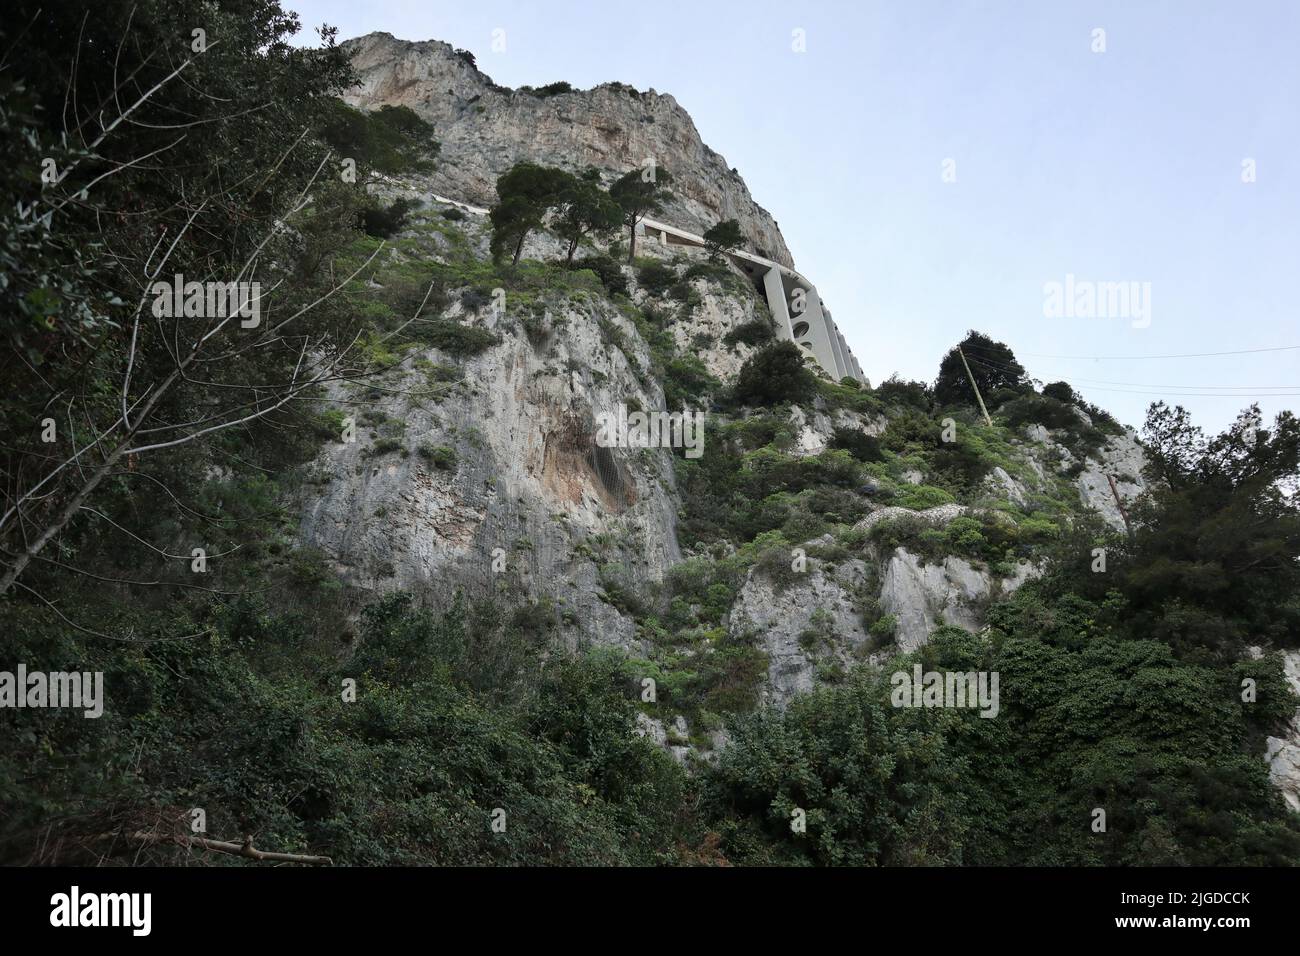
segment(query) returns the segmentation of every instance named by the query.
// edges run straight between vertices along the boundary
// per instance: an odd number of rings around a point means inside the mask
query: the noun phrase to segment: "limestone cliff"
[[[593,165],[606,172],[606,183],[650,158],[673,174],[675,199],[662,218],[684,229],[701,232],[723,219],[736,218],[756,254],[792,267],[794,263],[775,221],[751,196],[743,180],[720,155],[704,144],[689,115],[671,95],[638,91],[617,83],[545,96],[499,86],[446,43],[433,40],[412,43],[385,33],[373,33],[344,42],[361,84],[346,100],[361,109],[404,104],[432,123],[442,150],[432,184],[435,193],[487,207],[495,200],[495,179],[517,161],[528,160],[577,171]]]

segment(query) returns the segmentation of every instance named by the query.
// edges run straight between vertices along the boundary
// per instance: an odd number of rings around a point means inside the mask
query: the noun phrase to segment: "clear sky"
[[[1200,358],[1126,358],[1300,346],[1300,54],[1300,4],[1291,0],[1031,0],[1027,2],[676,0],[640,3],[580,0],[441,2],[433,0],[282,0],[310,28],[327,21],[345,38],[380,30],[408,40],[440,39],[474,52],[481,69],[508,87],[562,80],[584,88],[612,79],[672,94],[691,114],[704,140],[740,171],[755,198],[777,218],[799,269],[814,282],[873,384],[892,374],[932,381],[943,353],[973,327],[1009,344],[1035,378],[1065,381],[1128,424],[1140,425],[1147,404],[1160,398],[1187,406],[1206,429],[1220,429],[1255,396],[1267,414],[1300,405],[1300,349]],[[1149,283],[1149,309],[1117,316],[1049,315],[1045,284],[1086,283]],[[505,52],[491,50],[495,29],[505,30]],[[805,52],[796,52],[795,30],[803,30]]]

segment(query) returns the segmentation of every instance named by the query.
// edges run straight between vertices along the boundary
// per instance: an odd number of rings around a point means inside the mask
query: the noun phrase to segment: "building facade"
[[[741,250],[728,253],[730,260],[747,275],[766,299],[780,339],[794,342],[834,380],[850,377],[862,382],[864,377],[860,366],[813,284],[796,271],[772,261]],[[639,235],[666,245],[706,246],[702,237],[650,219],[644,219],[637,227]]]

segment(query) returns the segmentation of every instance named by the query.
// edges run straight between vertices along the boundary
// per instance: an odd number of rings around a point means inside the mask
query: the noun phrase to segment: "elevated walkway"
[[[812,283],[796,271],[773,261],[742,250],[728,252],[729,259],[748,276],[765,296],[780,339],[794,342],[809,355],[836,381],[847,376],[864,381],[862,370]],[[702,248],[706,246],[703,237],[653,219],[643,218],[637,227],[638,236],[657,241],[664,245],[683,245]],[[473,214],[487,215],[490,210],[433,194],[436,201],[453,205]]]

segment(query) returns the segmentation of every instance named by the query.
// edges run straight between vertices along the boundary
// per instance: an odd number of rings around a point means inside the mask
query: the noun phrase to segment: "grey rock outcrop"
[[[945,525],[949,522],[968,513],[969,509],[961,504],[950,503],[919,511],[896,506],[891,506],[878,509],[857,522],[854,527],[854,531],[867,532],[883,521],[889,521],[905,518],[913,518],[938,527]]]
[[[832,568],[810,557],[807,569],[795,583],[777,583],[757,569],[751,571],[730,614],[729,628],[733,634],[754,634],[769,659],[768,679],[764,688],[765,700],[782,707],[795,695],[813,689],[818,665],[835,664],[847,668],[854,660],[853,652],[868,640],[854,594],[866,583],[866,564],[860,560],[849,560]]]
[[[868,436],[878,436],[884,432],[888,421],[882,416],[874,416],[848,409],[836,409],[831,414],[816,407],[806,410],[800,406],[791,406],[789,422],[795,434],[795,441],[790,453],[802,456],[808,456],[820,454],[829,448],[837,428],[852,431],[859,431]]]
[[[660,218],[699,234],[723,218],[736,218],[754,253],[792,267],[793,261],[775,221],[751,196],[743,180],[720,155],[704,144],[689,115],[672,96],[650,91],[641,94],[619,83],[545,96],[500,87],[446,43],[435,41],[408,42],[386,33],[373,33],[341,43],[361,81],[344,99],[358,108],[405,105],[433,124],[441,152],[431,180],[432,192],[485,207],[495,202],[495,179],[517,161],[528,160],[578,171],[592,165],[606,172],[606,183],[650,158],[673,174],[675,199]]]
[[[1117,491],[1126,508],[1146,488],[1142,476],[1146,458],[1135,432],[1127,429],[1124,434],[1111,437],[1095,456],[1088,457],[1084,463],[1084,469],[1077,479],[1081,503],[1097,511],[1115,530],[1124,530],[1125,522],[1107,476],[1115,476]]]
[[[505,315],[466,313],[456,301],[445,314],[465,325],[497,333],[500,343],[460,362],[434,348],[413,354],[376,389],[336,390],[332,396],[341,412],[357,416],[357,441],[329,443],[313,467],[299,531],[303,543],[324,552],[348,585],[376,592],[406,590],[436,606],[446,607],[458,591],[472,597],[495,595],[512,604],[550,599],[572,636],[629,647],[636,627],[602,596],[601,568],[622,568],[629,587],[659,579],[678,558],[675,528],[677,505],[669,450],[596,448],[593,415],[632,401],[644,408],[662,408],[660,387],[637,372],[651,362],[648,350],[627,318],[603,299],[556,300],[529,334],[508,301]],[[606,339],[609,328],[616,329],[621,347]],[[454,379],[444,384],[433,372]]]
[[[1267,737],[1265,759],[1268,764],[1270,780],[1282,793],[1284,799],[1291,810],[1300,813],[1300,708],[1298,708],[1283,737]],[[1285,674],[1293,692],[1300,696],[1300,651],[1288,651],[1283,654]]]
[[[959,557],[949,556],[940,563],[925,564],[916,556],[902,547],[894,551],[885,564],[881,582],[880,605],[882,611],[896,618],[895,641],[901,651],[912,651],[926,643],[934,628],[942,624],[951,624],[974,632],[982,629],[984,612],[990,602],[1000,595],[1009,594],[1037,573],[1032,565],[1025,563],[1018,565],[1014,574],[1005,578],[999,578]]]
[[[1007,471],[1000,466],[996,466],[986,480],[987,485],[1003,497],[1019,507],[1025,507],[1027,503],[1027,493],[1020,483],[1011,477]]]

